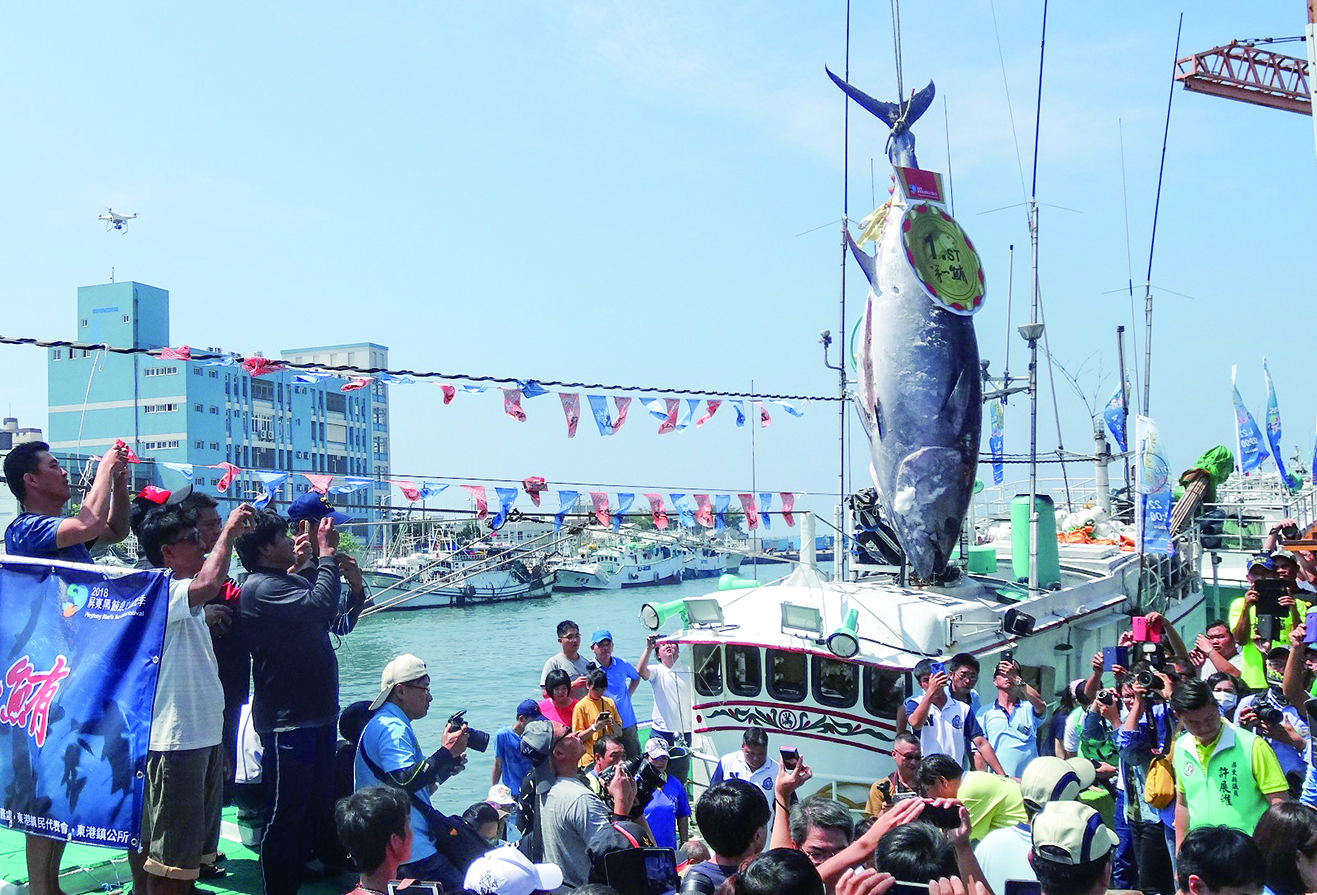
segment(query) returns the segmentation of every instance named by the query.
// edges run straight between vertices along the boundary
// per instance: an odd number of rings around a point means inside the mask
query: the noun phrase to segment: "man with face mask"
[[[1267,689],[1262,692],[1248,695],[1239,700],[1233,719],[1236,724],[1261,736],[1272,748],[1290,786],[1291,793],[1296,796],[1300,793],[1308,767],[1307,762],[1309,727],[1300,711],[1286,698],[1281,684],[1290,651],[1284,648],[1276,648],[1268,652],[1266,659]]]

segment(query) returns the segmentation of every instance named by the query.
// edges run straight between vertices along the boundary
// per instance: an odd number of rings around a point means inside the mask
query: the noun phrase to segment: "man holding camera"
[[[1045,717],[1046,703],[1034,687],[1022,679],[1019,664],[1009,657],[997,664],[992,682],[999,692],[996,701],[980,711],[978,719],[1006,776],[1019,778],[1027,764],[1038,755],[1036,730]]]
[[[400,788],[407,792],[411,806],[410,824],[414,835],[410,861],[399,868],[400,877],[443,882],[446,888],[462,888],[463,870],[437,848],[431,824],[432,807],[431,794],[437,785],[464,768],[466,746],[472,733],[464,723],[459,726],[449,725],[442,737],[442,746],[428,758],[424,755],[411,723],[426,716],[432,699],[426,663],[414,655],[404,654],[391,661],[383,671],[380,691],[369,707],[374,713],[360,736],[354,767],[356,789],[380,784]]]
[[[1268,652],[1266,658],[1267,690],[1246,696],[1240,700],[1234,719],[1236,724],[1261,736],[1272,748],[1290,786],[1291,794],[1296,796],[1300,793],[1308,768],[1306,757],[1308,742],[1309,728],[1300,710],[1290,703],[1283,691],[1282,682],[1290,651],[1283,648],[1275,648]]]

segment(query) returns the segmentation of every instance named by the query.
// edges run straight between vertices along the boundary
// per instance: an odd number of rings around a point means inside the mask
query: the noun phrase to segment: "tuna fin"
[[[876,258],[869,255],[856,244],[848,230],[846,231],[846,239],[852,255],[864,272],[870,284],[874,285],[877,277],[876,268]]]
[[[931,80],[926,87],[914,94],[908,102],[895,103],[878,100],[852,86],[825,67],[826,72],[833,82],[858,104],[886,123],[895,133],[899,122],[902,130],[908,129],[926,110],[934,97],[935,91],[934,84]]]
[[[948,393],[940,410],[939,417],[949,422],[953,431],[959,432],[963,425],[966,414],[975,399],[972,392],[979,370],[967,364],[962,364],[956,379]]]

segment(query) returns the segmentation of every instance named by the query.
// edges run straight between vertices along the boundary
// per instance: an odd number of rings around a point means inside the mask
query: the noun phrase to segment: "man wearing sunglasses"
[[[865,809],[866,816],[877,817],[901,799],[918,796],[918,775],[922,754],[919,739],[909,732],[904,732],[896,735],[891,752],[897,769],[889,776],[871,785]]]

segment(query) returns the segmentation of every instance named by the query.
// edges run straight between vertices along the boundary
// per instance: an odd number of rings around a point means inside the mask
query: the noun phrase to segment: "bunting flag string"
[[[525,422],[527,417],[521,406],[522,392],[518,389],[502,389],[504,400],[504,412],[510,417],[520,422]]]
[[[580,395],[575,393],[559,393],[559,395],[567,425],[568,438],[573,438],[576,433],[580,415]]]
[[[760,493],[759,497],[760,517],[765,530],[771,530],[771,523],[770,512],[772,505],[773,494],[771,493]]]
[[[541,503],[541,493],[546,489],[546,482],[543,477],[531,476],[523,480],[522,484],[523,488],[530,498],[534,506],[539,507]]]
[[[650,503],[652,520],[656,529],[665,530],[668,528],[668,520],[662,496],[657,493],[646,493],[645,496]]]
[[[634,502],[635,494],[619,492],[617,495],[618,501],[617,511],[612,516],[612,529],[615,533],[620,530],[623,518]]]
[[[332,474],[324,474],[302,473],[302,476],[310,482],[313,491],[323,494],[327,494],[334,477]]]
[[[484,486],[464,485],[460,486],[471,495],[475,503],[476,509],[476,519],[481,520],[486,518],[488,514],[488,509],[485,490]]]
[[[794,517],[793,513],[794,507],[794,494],[791,492],[780,492],[781,503],[782,503],[781,515],[788,527],[794,527]]]
[[[601,525],[609,525],[609,506],[607,492],[590,491],[589,494],[596,517]]]
[[[564,522],[566,516],[575,506],[579,498],[579,492],[575,491],[566,490],[558,492],[560,501],[559,511],[554,518],[554,533],[559,532]]]
[[[709,495],[705,494],[695,494],[694,497],[696,502],[697,508],[694,516],[699,525],[706,528],[711,528],[714,524],[712,513],[713,513]]]
[[[749,531],[753,531],[757,529],[759,524],[759,514],[756,507],[753,494],[747,493],[737,494],[747,521],[747,527]]]

